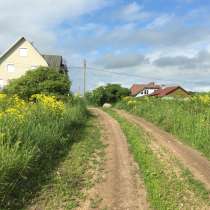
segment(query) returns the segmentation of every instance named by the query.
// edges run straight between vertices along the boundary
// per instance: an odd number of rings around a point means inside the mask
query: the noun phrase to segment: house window
[[[0,90],[2,90],[4,88],[5,84],[4,80],[0,79]]]
[[[38,68],[38,66],[36,65],[32,65],[31,68],[33,70]]]
[[[15,65],[13,64],[8,64],[7,66],[7,70],[10,74],[11,73],[15,72]]]
[[[19,51],[21,57],[27,57],[28,53],[28,49],[26,48],[20,48]]]

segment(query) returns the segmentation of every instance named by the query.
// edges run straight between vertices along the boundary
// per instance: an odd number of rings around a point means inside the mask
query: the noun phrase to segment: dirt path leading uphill
[[[96,115],[99,119],[104,129],[104,143],[108,145],[106,149],[106,160],[104,168],[105,172],[103,181],[99,183],[91,190],[89,198],[85,200],[87,201],[79,208],[83,210],[95,208],[96,209],[121,210],[141,210],[148,209],[148,205],[146,199],[146,190],[145,192],[143,181],[141,181],[138,172],[137,166],[132,158],[131,154],[129,153],[126,139],[121,130],[117,122],[106,113],[98,109],[91,109],[91,112]]]
[[[204,183],[207,189],[210,190],[210,162],[197,151],[186,145],[185,145],[174,137],[173,136],[157,127],[153,124],[149,122],[148,122],[142,118],[132,115],[124,111],[120,110],[116,110],[118,114],[119,114],[124,117],[129,121],[133,123],[134,123],[142,128],[153,137],[156,142],[167,149],[171,152],[189,169],[196,179],[197,179]]]

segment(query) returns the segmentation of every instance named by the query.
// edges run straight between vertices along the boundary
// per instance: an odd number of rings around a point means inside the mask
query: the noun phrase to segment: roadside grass
[[[83,129],[87,118],[87,112],[85,104],[81,100],[75,99],[70,103],[64,103],[52,96],[36,95],[41,100],[34,103],[25,102],[15,96],[11,97],[7,97],[6,95],[0,94],[0,179],[0,209],[3,210],[9,209],[14,210],[22,209],[46,183],[51,180],[51,175],[54,170],[67,153],[69,149],[77,139],[81,130]]]
[[[112,110],[105,110],[120,123],[121,127],[127,138],[130,147],[129,147],[134,156],[135,161],[138,163],[140,169],[140,173],[143,177],[148,194],[148,199],[153,209],[167,210],[170,209],[210,209],[209,194],[205,189],[198,181],[194,180],[189,171],[182,169],[184,168],[179,169],[183,172],[178,177],[176,171],[173,171],[173,168],[168,168],[166,164],[160,160],[156,153],[151,149],[151,141],[150,137],[143,132],[140,128],[133,124],[129,122],[125,119]]]
[[[58,209],[73,209],[79,206],[80,201],[84,199],[86,195],[86,191],[93,185],[96,180],[94,180],[94,169],[99,167],[100,161],[95,161],[96,157],[104,157],[104,149],[105,147],[101,141],[100,136],[100,127],[96,119],[92,115],[87,122],[84,129],[80,130],[79,136],[68,151],[68,154],[52,175],[51,180],[41,191],[33,201],[31,205],[27,209],[43,209],[47,210]]]
[[[210,101],[210,97],[207,97],[208,101],[205,97],[199,97],[193,97],[187,100],[176,99],[170,100],[155,98],[147,98],[149,97],[140,98],[126,97],[116,104],[116,107],[137,115],[146,119],[152,122],[158,126],[178,137],[182,141],[198,150],[202,153],[210,160],[210,145],[209,141],[210,131],[210,111],[209,107]]]

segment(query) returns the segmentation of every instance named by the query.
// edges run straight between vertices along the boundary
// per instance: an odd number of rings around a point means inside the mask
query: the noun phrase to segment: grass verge
[[[39,192],[43,185],[49,182],[51,178],[51,175],[54,170],[66,155],[70,148],[79,137],[79,133],[83,129],[87,119],[87,112],[86,107],[83,101],[74,99],[73,102],[66,103],[59,101],[53,96],[37,95],[35,96],[40,98],[36,103],[31,103],[23,101],[15,96],[9,97],[5,95],[1,95],[0,100],[0,185],[0,209],[18,210],[27,205],[37,192]]]
[[[33,209],[35,208],[48,210],[55,209],[72,209],[76,208],[79,204],[80,200],[85,197],[85,190],[91,187],[94,183],[93,175],[96,164],[100,164],[100,161],[95,161],[94,157],[103,156],[104,154],[104,146],[100,139],[100,129],[98,124],[95,118],[91,117],[87,122],[84,130],[81,129],[80,136],[77,140],[72,146],[67,156],[59,166],[57,170],[53,174],[50,183],[45,186],[39,194],[32,204],[28,209]]]
[[[135,160],[138,164],[146,186],[148,193],[148,199],[153,209],[158,209],[162,210],[169,209],[208,209],[210,205],[209,200],[209,194],[201,184],[194,180],[187,170],[181,169],[182,173],[178,176],[177,171],[172,168],[167,167],[166,163],[161,161],[157,155],[153,151],[150,146],[151,140],[146,134],[135,125],[127,121],[122,117],[115,112],[111,110],[106,111],[119,122],[126,136]]]
[[[210,128],[210,115],[209,102],[205,103],[198,97],[194,97],[189,100],[182,100],[178,99],[168,100],[159,98],[149,97],[142,97],[138,98],[132,97],[127,97],[122,100],[116,104],[117,108],[123,109],[138,116],[142,117],[160,127],[166,131],[178,137],[179,140],[187,144],[196,149],[202,153],[210,160],[210,146],[209,142]]]

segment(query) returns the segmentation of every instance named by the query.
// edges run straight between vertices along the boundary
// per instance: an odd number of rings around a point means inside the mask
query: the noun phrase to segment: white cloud
[[[164,14],[162,15],[161,15],[157,17],[151,22],[147,25],[148,30],[149,29],[152,29],[159,28],[164,26],[170,22],[172,21],[173,15]]]
[[[207,51],[201,51],[195,56],[191,57],[185,56],[180,56],[182,55],[171,57],[172,56],[167,56],[161,57],[154,61],[154,64],[160,67],[177,67],[181,69],[188,69],[192,70],[194,69],[201,70],[210,69],[210,53]]]
[[[58,26],[64,22],[83,15],[88,14],[102,7],[106,4],[106,0],[93,0],[89,1],[83,0],[61,0],[63,1],[57,0],[20,0],[16,1],[12,0],[5,1],[0,1],[0,9],[1,13],[0,17],[0,21],[1,35],[0,33],[1,48],[5,47],[8,42],[10,43],[16,39],[20,36],[26,36],[30,39],[38,43],[38,45],[44,48],[49,49],[49,45],[55,45],[56,39],[56,30],[59,30]]]
[[[137,2],[133,2],[125,6],[123,6],[117,13],[116,11],[115,17],[121,20],[128,21],[141,21],[149,18],[150,16],[151,18],[151,13],[144,10],[144,7],[137,3]]]
[[[145,56],[139,53],[130,53],[132,52],[127,53],[123,53],[119,52],[121,53],[112,53],[102,56],[97,60],[96,64],[102,66],[107,69],[115,69],[137,66],[145,64],[149,62],[149,60],[145,58]]]
[[[209,57],[208,53],[198,53],[204,50],[210,53],[210,32],[208,19],[210,17],[207,9],[195,9],[181,17],[177,17],[176,13],[172,14],[168,13],[155,13],[144,8],[137,0],[119,7],[115,1],[114,13],[104,14],[105,18],[101,22],[100,15],[94,19],[94,12],[103,8],[108,4],[114,1],[108,0],[27,0],[2,0],[0,3],[0,26],[1,30],[0,37],[0,51],[3,51],[20,36],[26,36],[30,41],[34,41],[37,48],[45,53],[60,53],[68,60],[69,65],[81,65],[84,57],[88,59],[89,64],[96,64],[100,67],[105,67],[120,72],[134,73],[140,76],[138,78],[100,73],[97,77],[96,73],[91,75],[91,87],[95,85],[100,81],[105,82],[121,82],[127,86],[135,82],[144,82],[155,80],[161,83],[178,83],[188,88],[205,88],[210,86],[207,80],[210,74],[209,65]],[[80,17],[87,14],[93,15],[91,20],[84,21],[80,21]],[[71,77],[76,77],[81,81],[82,73],[78,71]],[[78,84],[75,79],[74,84]],[[201,22],[199,18],[203,18]]]

